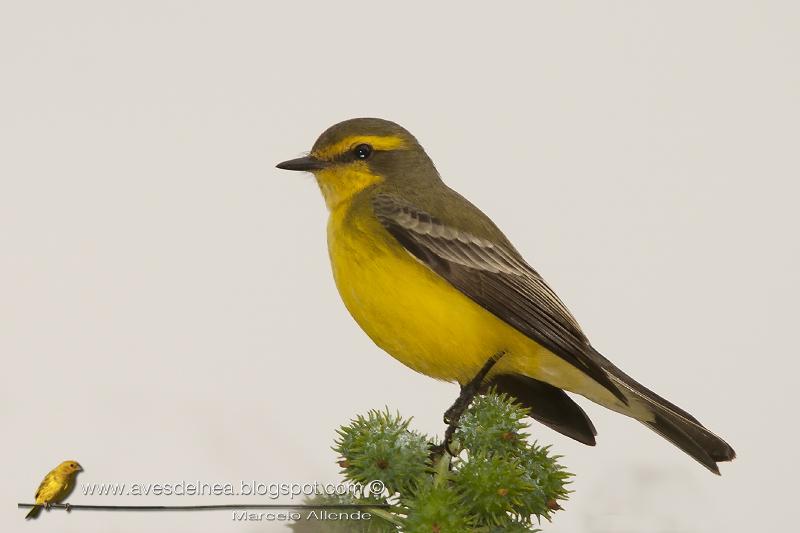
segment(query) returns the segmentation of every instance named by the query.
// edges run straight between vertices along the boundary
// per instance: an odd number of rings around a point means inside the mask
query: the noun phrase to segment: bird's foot
[[[443,456],[446,450],[444,443],[437,444],[429,443],[429,458],[432,464],[435,464],[439,458]]]
[[[461,387],[461,391],[459,396],[453,404],[444,414],[443,419],[444,423],[448,426],[445,432],[444,441],[434,448],[441,448],[441,453],[447,451],[450,455],[454,455],[450,447],[453,435],[458,427],[459,420],[481,388],[484,380],[493,367],[506,352],[502,351],[491,356],[477,374],[473,377],[471,381]]]
[[[70,503],[66,503],[65,505],[65,509],[67,513],[70,513],[72,509],[72,505]]]
[[[449,426],[445,434],[445,440],[438,444],[429,443],[429,458],[432,464],[434,464],[446,453],[453,457],[455,457],[459,452],[455,451],[451,448],[452,440],[452,432],[449,432]]]
[[[44,505],[44,509],[48,511],[50,511],[52,507],[52,503],[50,502],[46,502]]]

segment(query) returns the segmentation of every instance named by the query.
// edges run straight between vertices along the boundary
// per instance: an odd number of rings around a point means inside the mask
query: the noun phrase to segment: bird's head
[[[71,460],[67,460],[59,464],[56,470],[63,474],[73,474],[79,472],[83,470],[81,466],[77,461]]]
[[[435,167],[414,136],[394,122],[375,118],[357,118],[334,124],[320,135],[308,156],[282,162],[276,167],[286,170],[313,172],[330,210],[365,189],[379,182],[386,182],[396,186],[412,187],[440,179]]]

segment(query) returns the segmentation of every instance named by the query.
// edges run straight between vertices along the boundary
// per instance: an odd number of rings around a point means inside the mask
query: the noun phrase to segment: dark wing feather
[[[444,224],[429,214],[396,197],[386,194],[378,194],[373,199],[373,210],[379,221],[409,252],[463,293],[490,312],[583,372],[603,386],[627,405],[627,400],[603,369],[602,364],[575,320],[560,300],[539,275],[514,250]]]

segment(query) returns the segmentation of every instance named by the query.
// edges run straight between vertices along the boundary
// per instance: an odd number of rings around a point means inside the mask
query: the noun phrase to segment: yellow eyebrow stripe
[[[358,135],[348,137],[334,144],[315,151],[311,155],[320,159],[327,160],[332,159],[341,154],[346,152],[359,144],[369,144],[376,150],[393,150],[405,148],[406,143],[404,139],[398,136],[368,136]]]

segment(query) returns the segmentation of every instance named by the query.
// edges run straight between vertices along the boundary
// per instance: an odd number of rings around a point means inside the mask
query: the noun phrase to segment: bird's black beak
[[[285,170],[296,171],[308,171],[321,170],[327,167],[329,163],[311,156],[303,157],[282,162],[276,165],[277,168]]]

